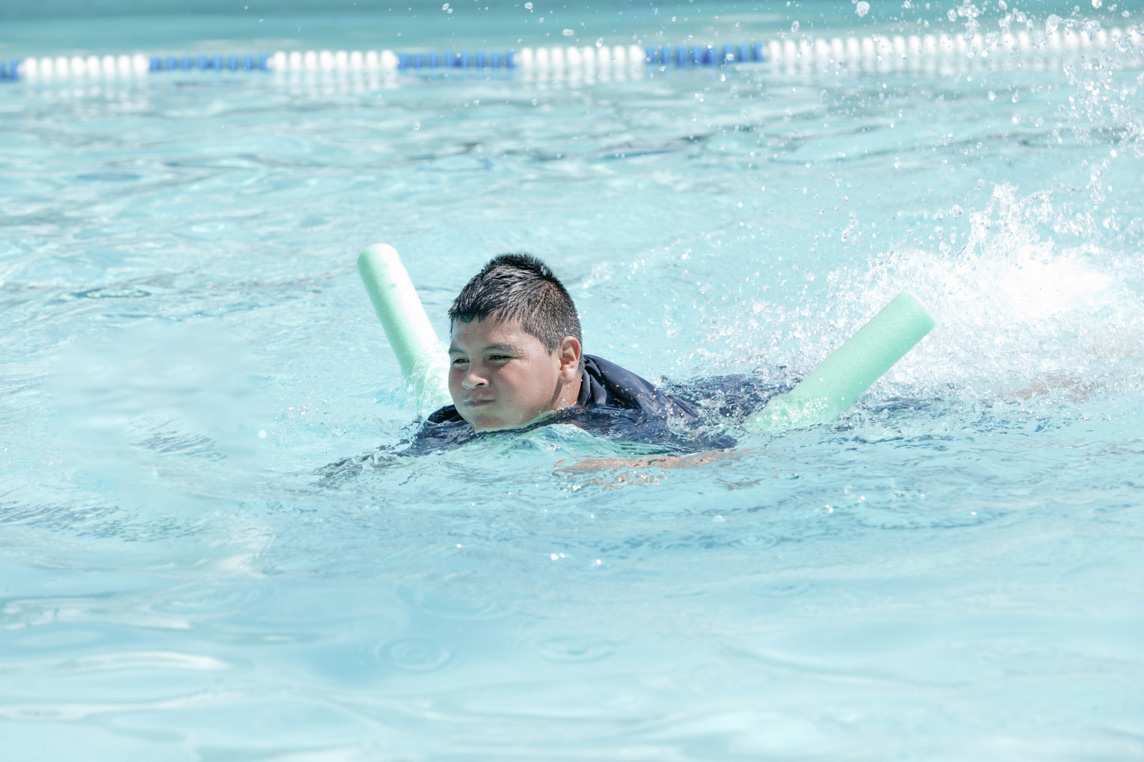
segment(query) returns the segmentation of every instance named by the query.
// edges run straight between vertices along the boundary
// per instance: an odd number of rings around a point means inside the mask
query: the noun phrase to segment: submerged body
[[[601,451],[583,453],[589,470],[600,463],[608,467],[657,465],[663,467],[699,463],[694,458],[735,448],[738,443],[733,434],[752,413],[774,396],[790,389],[791,382],[765,383],[752,376],[736,375],[703,378],[685,384],[657,387],[646,379],[602,358],[585,356],[579,397],[572,405],[542,416],[523,427],[478,431],[451,404],[434,412],[401,442],[332,463],[321,470],[323,481],[330,484],[368,468],[383,468],[410,457],[445,451],[474,442],[515,437],[559,424],[574,426],[607,442],[634,446],[640,457],[629,461],[610,457],[611,448],[604,446],[604,460],[596,460]]]
[[[748,376],[723,376],[659,388],[647,380],[605,359],[589,355],[584,357],[579,394],[574,404],[542,416],[521,427],[506,430],[480,431],[472,427],[453,404],[433,412],[395,454],[420,454],[456,446],[487,436],[505,436],[554,424],[571,424],[603,438],[639,443],[665,454],[680,454],[735,447],[736,441],[727,431],[739,425],[755,410],[775,395],[789,388],[789,384],[765,383]]]

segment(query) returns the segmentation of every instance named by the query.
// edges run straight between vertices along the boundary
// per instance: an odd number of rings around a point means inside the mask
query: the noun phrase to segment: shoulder
[[[436,424],[461,422],[463,419],[454,405],[447,405],[432,413],[426,419],[428,423]]]
[[[401,453],[406,455],[426,453],[451,448],[464,443],[475,437],[476,433],[468,423],[462,418],[453,405],[449,405],[431,413],[406,442],[407,446]]]
[[[671,417],[698,418],[698,413],[691,404],[674,396],[661,391],[648,380],[603,358],[585,354],[584,379],[587,395],[582,387],[581,402],[584,406],[603,405],[636,409],[656,417]]]

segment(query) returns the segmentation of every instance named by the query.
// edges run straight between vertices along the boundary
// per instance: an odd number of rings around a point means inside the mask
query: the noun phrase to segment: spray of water
[[[1091,54],[1064,60],[1062,67],[1069,98],[1061,108],[1061,124],[1048,138],[1058,144],[1083,149],[1079,188],[1070,176],[1063,186],[1048,182],[1030,193],[1002,183],[987,198],[932,215],[936,241],[896,242],[863,263],[814,274],[828,289],[785,302],[771,293],[751,299],[733,326],[710,332],[710,345],[731,347],[731,351],[706,353],[719,365],[732,367],[734,354],[750,351],[762,373],[775,373],[777,365],[787,365],[795,377],[808,373],[862,323],[905,288],[930,305],[939,327],[873,388],[874,396],[943,397],[971,403],[1013,399],[1027,404],[1072,405],[1094,399],[1138,392],[1144,385],[1144,269],[1137,255],[1143,224],[1136,212],[1140,159],[1144,157],[1144,112],[1139,95],[1144,76],[1125,68],[1115,56]],[[999,21],[1000,30],[1099,32],[1100,21],[1051,16],[1043,22],[1014,9]],[[967,35],[982,32],[979,9],[968,1],[950,11],[949,21],[964,24]],[[841,240],[860,237],[856,215]]]
[[[887,252],[862,271],[843,269],[828,276],[836,303],[855,320],[876,310],[902,288],[909,288],[931,307],[939,327],[887,377],[891,391],[906,393],[956,386],[959,396],[1028,398],[1047,395],[1075,399],[1141,388],[1144,379],[1144,305],[1139,288],[1144,272],[1137,262],[1089,243],[1065,248],[1042,232],[1062,216],[1046,193],[1019,198],[1012,186],[998,185],[984,209],[970,215],[968,241],[957,251],[932,251],[906,247]]]

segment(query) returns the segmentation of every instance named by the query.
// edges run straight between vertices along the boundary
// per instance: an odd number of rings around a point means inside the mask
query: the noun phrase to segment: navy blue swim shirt
[[[645,379],[600,357],[585,354],[578,402],[523,430],[556,423],[576,425],[598,436],[653,445],[665,451],[682,453],[734,447],[734,440],[717,429],[741,421],[779,390],[776,386],[766,386],[746,377],[726,376],[699,382],[669,391],[661,390]],[[523,429],[476,432],[461,416],[452,404],[434,412],[412,437],[403,453],[418,454],[456,446],[481,437],[510,435]]]

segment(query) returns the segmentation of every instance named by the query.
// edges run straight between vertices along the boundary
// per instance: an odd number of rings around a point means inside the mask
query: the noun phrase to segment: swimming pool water
[[[10,759],[768,759],[1139,759],[1144,753],[1142,508],[1144,345],[1141,65],[1115,51],[936,67],[654,69],[639,77],[579,80],[518,76],[174,76],[119,83],[5,84],[0,90],[0,735]],[[936,330],[838,423],[771,437],[743,435],[733,455],[690,470],[578,470],[583,458],[624,455],[624,448],[557,427],[325,477],[325,465],[401,441],[417,416],[353,267],[357,251],[378,240],[398,247],[442,336],[444,310],[468,277],[496,252],[526,250],[546,258],[568,285],[583,316],[586,348],[649,377],[676,383],[722,374],[803,374],[903,287],[929,303]],[[828,15],[809,3],[778,13],[742,8],[710,29],[865,34],[867,17]],[[1136,7],[1080,12],[1063,23],[1137,23]],[[662,23],[640,16],[617,41],[667,34]],[[488,46],[513,44],[523,28],[507,21]],[[1009,13],[983,5],[987,24]]]

